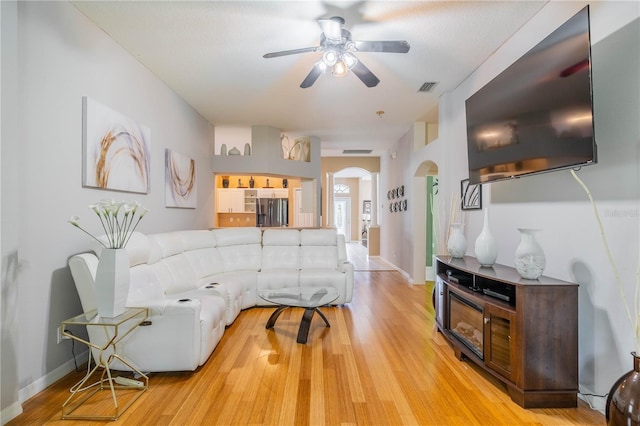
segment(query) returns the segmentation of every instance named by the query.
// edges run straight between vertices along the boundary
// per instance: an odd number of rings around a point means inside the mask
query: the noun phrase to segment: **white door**
[[[351,237],[351,199],[347,197],[334,197],[334,219],[338,234],[344,234],[346,243],[351,241],[350,235]]]
[[[302,196],[300,187],[294,190],[294,216],[293,227],[311,227],[315,226],[313,213],[307,213],[303,212],[302,201]]]

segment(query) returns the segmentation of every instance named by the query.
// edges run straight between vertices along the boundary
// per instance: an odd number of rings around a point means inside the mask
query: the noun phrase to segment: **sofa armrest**
[[[338,270],[345,274],[345,302],[351,302],[353,294],[354,278],[354,265],[349,261],[344,261],[341,265],[340,263]]]
[[[200,316],[201,304],[199,300],[191,300],[187,302],[176,300],[168,300],[149,303],[150,313],[147,324],[141,325],[118,345],[118,353],[130,361],[142,371],[147,372],[178,371],[193,371],[198,367],[200,358],[201,332]],[[114,362],[114,369],[120,368],[127,370],[125,366],[118,365]],[[89,336],[92,340],[97,336]]]

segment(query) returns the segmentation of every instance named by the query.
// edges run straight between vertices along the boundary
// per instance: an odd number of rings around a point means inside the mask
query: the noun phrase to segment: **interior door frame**
[[[334,201],[333,205],[334,211],[334,222],[337,222],[337,218],[336,211],[337,207],[340,202],[345,202],[345,213],[344,211],[345,224],[344,228],[345,234],[345,242],[351,242],[351,225],[352,227],[351,218],[351,197],[343,197],[335,196],[333,201]]]

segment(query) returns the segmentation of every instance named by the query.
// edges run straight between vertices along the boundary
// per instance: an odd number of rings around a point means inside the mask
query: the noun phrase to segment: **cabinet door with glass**
[[[484,308],[484,334],[485,338],[484,347],[484,359],[485,365],[511,381],[515,381],[515,375],[516,367],[515,363],[516,345],[515,311],[506,309],[487,303]]]

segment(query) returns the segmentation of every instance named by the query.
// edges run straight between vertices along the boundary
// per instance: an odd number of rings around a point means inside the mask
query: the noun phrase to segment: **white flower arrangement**
[[[146,214],[149,211],[136,201],[124,201],[118,202],[112,200],[102,200],[95,204],[89,206],[96,214],[99,218],[105,234],[106,242],[90,233],[83,228],[78,224],[79,216],[74,216],[67,222],[84,232],[106,248],[116,249],[125,247],[139,223]]]

